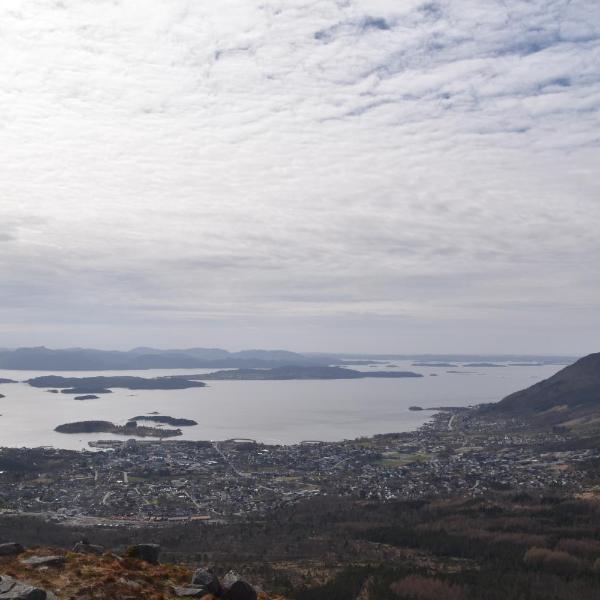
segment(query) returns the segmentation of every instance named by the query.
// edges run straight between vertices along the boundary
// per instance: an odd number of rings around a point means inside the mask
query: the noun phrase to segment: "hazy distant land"
[[[263,368],[273,368],[283,366],[324,366],[357,364],[371,364],[377,361],[409,360],[422,363],[438,363],[431,366],[444,366],[439,363],[505,363],[571,364],[577,358],[568,356],[488,355],[406,354],[389,354],[301,353],[282,350],[264,350],[260,349],[231,352],[218,348],[159,349],[148,347],[140,347],[127,351],[110,351],[85,348],[52,349],[39,347],[0,350],[0,369],[14,370],[63,371],[82,371],[203,368],[214,369],[236,368],[240,369]]]

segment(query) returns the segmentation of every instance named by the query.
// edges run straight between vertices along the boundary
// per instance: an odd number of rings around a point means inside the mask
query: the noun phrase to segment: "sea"
[[[78,401],[71,395],[50,393],[46,390],[32,387],[24,380],[46,374],[80,377],[99,375],[129,375],[147,377],[210,372],[202,369],[158,369],[139,371],[50,372],[0,370],[0,378],[15,379],[18,383],[0,384],[0,432],[0,447],[31,447],[48,446],[67,449],[89,449],[88,442],[99,440],[127,438],[104,433],[88,434],[63,434],[53,430],[59,424],[87,420],[106,420],[121,425],[133,417],[153,413],[196,420],[199,425],[182,428],[183,436],[172,439],[193,440],[220,440],[243,438],[271,444],[293,444],[308,440],[337,441],[377,434],[415,430],[433,416],[433,410],[411,411],[410,406],[429,408],[452,406],[467,406],[498,401],[509,394],[529,386],[554,374],[565,365],[532,364],[525,366],[504,365],[491,367],[445,366],[413,366],[413,361],[387,361],[350,367],[361,370],[413,371],[423,374],[422,378],[335,380],[249,381],[209,381],[206,387],[183,390],[165,390],[136,391],[117,389],[94,400]]]

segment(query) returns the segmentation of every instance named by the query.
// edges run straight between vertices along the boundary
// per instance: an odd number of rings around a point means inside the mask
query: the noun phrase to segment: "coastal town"
[[[474,416],[474,410],[456,408],[435,413],[430,421],[416,431],[331,443],[308,441],[295,445],[269,446],[250,440],[206,441],[148,440],[94,441],[89,451],[77,452],[48,448],[0,449],[0,509],[5,514],[34,514],[50,520],[93,524],[130,525],[192,520],[218,522],[261,517],[278,508],[315,495],[337,495],[379,500],[412,499],[443,497],[456,494],[477,497],[493,490],[529,490],[552,489],[576,492],[586,484],[585,462],[597,456],[598,450],[577,447],[564,432],[535,432],[517,421],[491,421]]]

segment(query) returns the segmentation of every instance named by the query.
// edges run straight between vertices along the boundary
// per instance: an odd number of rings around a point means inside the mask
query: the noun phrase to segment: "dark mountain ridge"
[[[561,424],[567,427],[574,427],[591,424],[593,419],[600,419],[600,352],[582,358],[573,364],[563,369],[551,377],[523,390],[513,393],[496,404],[485,406],[483,410],[487,412],[508,414],[513,416],[527,418],[546,424]]]
[[[0,351],[0,369],[25,370],[69,371],[88,370],[141,370],[157,368],[270,368],[284,365],[325,366],[337,362],[338,358],[329,356],[308,356],[297,353],[279,350],[249,350],[231,353],[225,350],[196,348],[177,350],[163,350],[151,348],[138,348],[128,351],[108,351],[84,348],[50,349],[43,346]]]

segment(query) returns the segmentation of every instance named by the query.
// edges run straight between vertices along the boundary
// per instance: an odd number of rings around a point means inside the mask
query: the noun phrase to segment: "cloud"
[[[597,278],[591,278],[598,263],[600,99],[600,4],[592,0],[454,1],[329,0],[250,3],[237,0],[199,3],[188,0],[149,0],[142,13],[134,2],[66,0],[60,3],[6,0],[0,8],[3,31],[0,48],[8,67],[0,94],[3,144],[0,209],[3,218],[0,309],[13,321],[37,321],[41,334],[80,343],[87,314],[116,332],[111,339],[120,345],[177,341],[210,329],[210,343],[237,344],[240,323],[264,331],[258,343],[293,346],[278,333],[303,330],[316,319],[326,333],[315,344],[334,350],[340,337],[337,324],[345,319],[356,332],[354,348],[399,345],[377,326],[369,338],[367,324],[384,320],[411,333],[401,346],[438,350],[436,330],[445,318],[459,340],[466,323],[479,323],[489,314],[493,331],[515,328],[515,344],[528,344],[521,322],[544,313],[553,327],[576,306],[587,314],[600,297]],[[475,350],[491,338],[473,332],[467,343]],[[136,338],[151,321],[148,333],[159,340]]]

